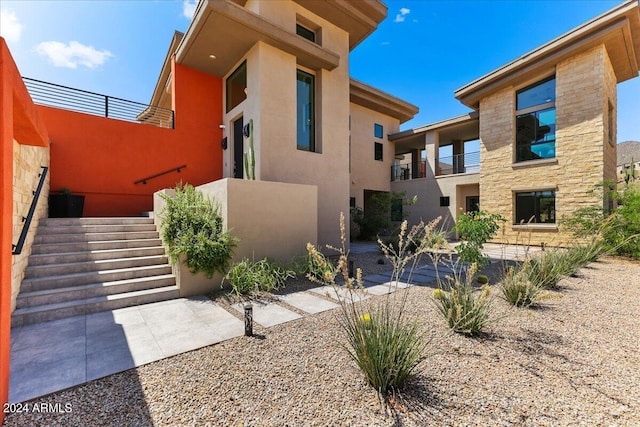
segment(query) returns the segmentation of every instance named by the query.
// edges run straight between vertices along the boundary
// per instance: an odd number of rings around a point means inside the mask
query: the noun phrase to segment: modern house
[[[418,204],[410,213],[414,220],[420,217],[427,220],[441,214],[450,225],[458,212],[476,209],[478,205],[485,211],[501,214],[508,221],[496,241],[515,242],[518,237],[534,244],[566,245],[570,238],[559,229],[559,220],[579,208],[600,203],[607,209],[613,208],[613,200],[600,200],[591,190],[599,183],[616,179],[616,84],[638,76],[640,60],[640,17],[637,0],[629,0],[598,17],[466,85],[455,92],[456,98],[475,111],[467,115],[391,135],[389,139],[396,144],[396,154],[403,160],[392,173],[392,189],[418,195]]]
[[[558,230],[558,220],[579,207],[601,202],[587,191],[604,179],[616,178],[616,84],[638,76],[640,60],[640,14],[637,0],[631,0],[457,90],[455,95],[472,113],[401,132],[398,127],[415,116],[418,107],[349,77],[349,54],[387,16],[387,7],[379,0],[293,0],[280,2],[251,0],[201,0],[187,32],[174,34],[149,105],[22,78],[4,41],[0,39],[0,151],[1,209],[0,244],[0,400],[7,401],[11,313],[47,321],[45,296],[55,295],[67,314],[137,303],[124,295],[131,291],[146,295],[143,303],[188,294],[186,284],[167,266],[153,223],[95,221],[64,229],[47,220],[47,196],[64,188],[85,196],[84,217],[133,217],[154,209],[154,194],[183,181],[200,187],[221,202],[224,217],[241,240],[237,255],[288,257],[307,242],[339,244],[338,215],[354,206],[366,209],[369,196],[378,192],[405,191],[408,197],[419,196],[409,215],[412,221],[443,216],[450,227],[460,211],[481,209],[503,215],[509,221],[501,238],[512,242],[521,231],[532,232],[532,243],[564,244],[567,238]],[[99,299],[106,295],[71,297],[61,291],[73,279],[83,291],[115,292],[106,302]],[[91,270],[95,247],[100,247],[100,257],[117,257],[135,247],[138,255],[101,262],[101,273]],[[247,180],[244,158],[252,139],[256,181]],[[129,290],[122,291],[111,283],[95,284],[91,279],[111,277]],[[70,251],[62,255],[45,252],[64,245]],[[110,238],[110,242],[88,241],[87,232],[94,238]],[[57,285],[45,288],[49,274]],[[71,278],[64,275],[83,268]],[[38,269],[34,262],[38,244]]]

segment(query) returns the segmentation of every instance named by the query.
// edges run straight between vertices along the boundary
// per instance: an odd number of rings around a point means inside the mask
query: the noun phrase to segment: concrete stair
[[[67,317],[178,298],[179,292],[152,218],[102,218],[42,219],[40,223],[12,318],[13,327],[49,321]]]

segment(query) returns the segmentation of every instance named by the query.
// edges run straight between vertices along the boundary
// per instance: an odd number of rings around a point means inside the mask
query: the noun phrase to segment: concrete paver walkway
[[[206,297],[191,297],[79,316],[11,329],[11,369],[9,403],[20,402],[175,355],[217,343],[244,334],[244,322],[237,317],[243,313],[242,303],[232,307],[238,315],[232,314]],[[253,303],[254,321],[267,328],[285,322],[294,321],[302,316],[288,308],[294,308],[310,315],[336,308],[338,297],[351,301],[361,301],[373,295],[383,295],[411,285],[429,285],[436,279],[435,266],[426,264],[416,269],[410,278],[411,284],[406,283],[409,274],[401,275],[401,282],[390,285],[392,272],[364,276],[365,292],[350,293],[346,290],[324,287],[278,296],[278,302]],[[486,253],[495,260],[522,257],[525,253],[522,248],[486,245]],[[377,250],[377,246],[360,246],[357,250],[366,251]],[[441,275],[452,272],[447,266],[438,266]]]

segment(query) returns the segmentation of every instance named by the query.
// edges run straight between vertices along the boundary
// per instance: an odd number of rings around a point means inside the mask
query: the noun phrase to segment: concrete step
[[[144,304],[172,299],[179,297],[179,292],[176,286],[163,287],[103,296],[54,304],[50,304],[41,306],[20,308],[15,310],[12,317],[12,327],[18,327],[30,324],[44,322],[74,316]]]
[[[29,258],[29,266],[35,266],[90,261],[94,261],[110,259],[117,259],[125,257],[138,257],[158,255],[165,255],[165,248],[161,246],[151,246],[149,247],[109,249],[87,251],[89,250],[68,252],[69,253],[54,252],[47,254],[32,254]],[[61,245],[54,245],[59,249]]]
[[[70,263],[64,263],[34,266],[28,266],[25,271],[25,279],[36,278],[53,278],[56,276],[80,273],[122,269],[126,268],[166,264],[168,263],[168,258],[164,255],[151,255],[153,256],[133,257],[128,257],[124,258]]]
[[[145,239],[134,239],[118,240],[83,242],[59,243],[49,243],[33,244],[31,255],[38,255],[62,253],[67,253],[85,251],[110,250],[115,249],[138,248],[156,246],[161,246],[163,242],[158,238]]]
[[[85,285],[87,284],[129,279],[144,277],[149,276],[171,274],[172,270],[170,265],[165,264],[163,265],[156,265],[126,268],[121,269],[87,272],[62,275],[51,277],[45,277],[24,279],[21,288],[21,292],[29,292],[50,289]]]
[[[175,286],[175,276],[169,275],[152,276],[140,278],[90,284],[81,286],[51,289],[29,292],[21,292],[18,297],[16,303],[17,308],[33,307],[43,305],[57,304],[69,301],[87,299],[107,295],[117,294],[161,287]]]
[[[129,232],[156,231],[156,228],[154,224],[104,224],[102,225],[66,225],[62,226],[54,225],[43,226],[38,228],[37,233],[39,236],[55,234],[75,234],[98,233]]]
[[[43,226],[67,226],[88,225],[121,224],[153,224],[153,219],[146,217],[93,217],[95,218],[86,217],[84,218],[44,218],[40,220],[39,224]]]
[[[100,241],[121,240],[136,239],[150,239],[159,237],[159,233],[156,231],[143,231],[135,232],[116,232],[73,234],[38,235],[38,233],[35,238],[35,244],[66,243]]]

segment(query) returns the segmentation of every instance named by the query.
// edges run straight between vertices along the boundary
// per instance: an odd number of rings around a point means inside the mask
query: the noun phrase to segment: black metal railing
[[[410,180],[415,179],[422,178],[426,177],[426,160],[423,160],[416,163],[409,162],[405,163],[398,163],[391,166],[391,181]]]
[[[21,253],[27,236],[32,219],[36,209],[40,194],[44,185],[45,179],[49,168],[45,166],[41,166],[43,170],[39,175],[40,178],[38,184],[37,189],[33,193],[33,198],[27,216],[22,218],[24,224],[17,244],[12,245],[12,254],[17,255]]]
[[[141,179],[134,182],[134,185],[141,184],[147,185],[147,181],[148,181],[161,176],[174,172],[180,173],[181,169],[184,169],[188,166],[185,164],[164,171]]]
[[[22,77],[34,103],[98,116],[138,123],[142,123],[167,128],[174,129],[174,114],[173,110],[132,101],[46,82],[34,79]]]
[[[480,172],[480,152],[471,152],[469,153],[464,153],[451,156],[441,157],[438,160],[438,175],[445,175]]]

